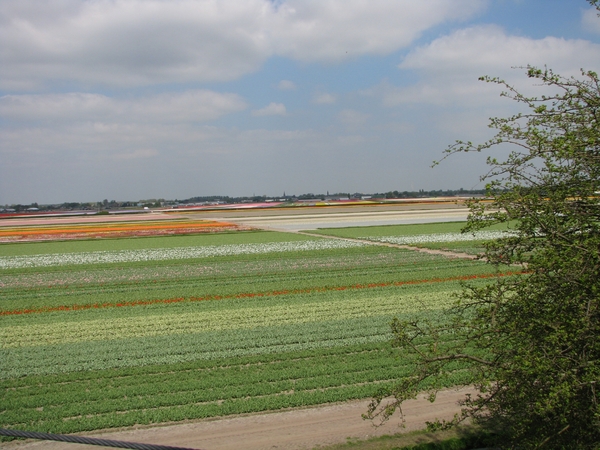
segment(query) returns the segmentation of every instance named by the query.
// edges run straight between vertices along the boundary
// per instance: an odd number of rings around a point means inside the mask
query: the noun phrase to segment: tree
[[[534,97],[525,96],[502,80],[485,77],[481,80],[504,86],[503,95],[526,107],[526,112],[506,118],[492,118],[490,126],[498,131],[495,137],[480,145],[460,141],[446,149],[448,155],[463,152],[481,152],[509,146],[512,152],[504,159],[488,158],[490,171],[484,178],[490,203],[475,199],[470,205],[471,211],[465,232],[479,230],[498,223],[506,224],[509,230],[505,237],[486,244],[484,259],[495,266],[517,265],[523,267],[524,275],[500,278],[486,285],[466,285],[450,313],[451,321],[443,324],[393,320],[394,344],[405,357],[413,358],[412,375],[399,381],[393,388],[381,390],[371,404],[367,417],[385,419],[399,409],[403,401],[428,388],[434,401],[436,390],[453,383],[457,366],[470,376],[462,383],[474,385],[480,394],[464,398],[462,414],[443,426],[455,424],[467,418],[495,432],[500,448],[556,448],[583,449],[600,448],[600,184],[600,81],[596,72],[582,72],[581,77],[561,77],[550,70],[526,67],[527,76],[540,83],[545,95]]]

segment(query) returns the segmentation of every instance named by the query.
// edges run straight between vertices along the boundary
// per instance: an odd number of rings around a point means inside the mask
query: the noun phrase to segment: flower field
[[[310,405],[370,397],[378,387],[404,374],[410,362],[391,355],[389,323],[394,316],[418,315],[441,321],[463,279],[484,282],[488,277],[516,275],[508,270],[498,274],[480,262],[343,240],[284,233],[255,232],[185,235],[124,239],[56,241],[0,244],[0,427],[63,433],[210,417]],[[384,236],[370,228],[360,230],[360,236]],[[454,379],[464,376],[457,365]]]
[[[60,225],[22,226],[3,226],[0,230],[0,243],[7,242],[29,242],[55,240],[87,239],[100,238],[115,238],[143,236],[179,235],[197,233],[213,233],[227,230],[236,231],[244,229],[232,223],[204,220],[159,220],[139,222],[114,222],[107,218],[105,223],[85,223]]]

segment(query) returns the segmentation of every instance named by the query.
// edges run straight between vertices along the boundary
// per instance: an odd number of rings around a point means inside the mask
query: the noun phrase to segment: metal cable
[[[15,430],[0,428],[0,435],[15,437],[29,438],[47,440],[66,442],[94,445],[117,448],[133,449],[138,450],[199,450],[188,448],[178,447],[162,445],[148,444],[112,440],[92,438],[70,435],[63,435],[47,433]]]

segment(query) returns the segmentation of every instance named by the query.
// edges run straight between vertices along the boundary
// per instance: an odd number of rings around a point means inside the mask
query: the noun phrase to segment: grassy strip
[[[365,440],[350,440],[346,443],[328,446],[320,446],[318,450],[465,450],[491,448],[494,444],[493,435],[474,426],[461,426],[447,430],[434,432],[426,430],[422,430],[405,433],[398,433],[391,435],[385,435]]]

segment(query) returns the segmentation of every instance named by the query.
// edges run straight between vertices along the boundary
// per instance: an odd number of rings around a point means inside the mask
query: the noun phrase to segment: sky
[[[482,75],[498,76],[528,95],[542,89],[525,76],[524,65],[546,66],[565,76],[578,76],[580,69],[600,71],[600,18],[585,0],[7,0],[0,0],[0,205],[114,200],[175,199],[215,195],[242,196],[317,193],[364,193],[448,189],[481,189],[487,154],[457,154],[432,167],[455,140],[481,142],[494,134],[488,127],[489,117],[503,117],[520,110],[516,102],[500,96],[502,86],[477,80]]]

